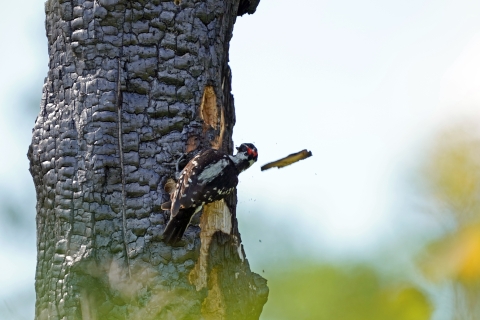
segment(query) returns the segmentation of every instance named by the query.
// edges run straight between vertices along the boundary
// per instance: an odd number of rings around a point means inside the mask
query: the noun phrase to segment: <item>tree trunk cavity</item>
[[[236,218],[236,195],[206,206],[197,226],[189,227],[182,245],[171,248],[162,241],[163,230],[168,220],[160,205],[170,197],[163,187],[167,179],[174,176],[174,164],[180,153],[193,152],[212,147],[233,153],[232,133],[235,117],[228,53],[234,23],[238,15],[254,13],[260,0],[94,0],[50,0],[45,3],[46,27],[49,49],[49,71],[44,84],[40,111],[35,124],[28,155],[37,195],[37,224],[36,319],[258,319],[268,295],[266,280],[251,271],[242,246]]]

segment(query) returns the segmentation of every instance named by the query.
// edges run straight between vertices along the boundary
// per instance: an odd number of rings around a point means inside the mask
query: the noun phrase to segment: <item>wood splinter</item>
[[[289,165],[312,156],[312,152],[305,149],[301,151],[296,153],[293,153],[283,158],[266,164],[261,167],[261,171],[262,171],[275,167],[279,168],[279,169]]]

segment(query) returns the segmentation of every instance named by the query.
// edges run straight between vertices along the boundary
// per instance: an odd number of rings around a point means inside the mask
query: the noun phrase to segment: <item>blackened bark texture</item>
[[[235,119],[228,54],[229,43],[237,15],[254,12],[259,0],[131,0],[50,0],[45,3],[46,27],[50,57],[49,72],[44,84],[41,109],[36,121],[28,154],[37,195],[37,226],[36,319],[258,319],[268,294],[266,280],[251,271],[242,246],[235,213],[236,196],[207,206],[200,218],[200,227],[190,227],[181,246],[170,247],[161,240],[167,217],[159,205],[169,197],[162,186],[173,175],[177,154],[213,147],[233,152],[232,132]]]

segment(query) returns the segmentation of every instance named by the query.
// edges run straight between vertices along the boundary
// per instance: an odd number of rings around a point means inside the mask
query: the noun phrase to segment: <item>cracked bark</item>
[[[242,247],[236,219],[236,195],[206,207],[200,219],[200,227],[189,227],[183,246],[173,247],[164,244],[161,237],[167,218],[159,205],[169,197],[163,186],[169,177],[174,177],[175,154],[213,147],[233,153],[232,131],[235,119],[228,54],[229,43],[237,15],[253,14],[260,0],[177,0],[173,1],[151,0],[48,0],[45,5],[47,34],[50,58],[48,75],[44,85],[40,112],[37,118],[28,155],[37,195],[37,224],[36,319],[258,319],[268,294],[266,280],[251,271]]]

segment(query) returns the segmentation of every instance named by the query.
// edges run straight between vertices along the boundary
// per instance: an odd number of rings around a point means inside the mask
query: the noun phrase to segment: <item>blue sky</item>
[[[313,257],[368,257],[408,236],[416,237],[432,225],[412,205],[410,179],[434,135],[442,128],[464,119],[479,120],[480,93],[480,2],[460,0],[430,1],[359,1],[307,0],[299,3],[283,0],[262,0],[256,14],[239,18],[235,27],[230,54],[237,119],[234,135],[234,143],[253,142],[259,150],[259,163],[241,176],[239,199],[240,227],[256,226],[250,230],[240,230],[253,268],[264,268],[269,258],[280,253],[274,249],[276,239],[294,239],[291,250],[306,252]],[[19,243],[11,230],[0,235],[3,250],[0,259],[12,262],[0,265],[0,292],[0,296],[12,295],[10,284],[16,283],[32,295],[35,264],[35,196],[26,156],[35,115],[25,111],[39,103],[42,83],[47,71],[48,58],[43,21],[43,1],[24,0],[18,14],[18,3],[10,2],[3,4],[4,15],[0,21],[0,69],[2,73],[0,80],[0,150],[7,150],[7,156],[0,157],[0,201],[12,201],[29,214],[25,222],[29,231]],[[260,165],[305,148],[313,151],[313,157],[286,168],[260,172]],[[266,230],[272,231],[273,240],[264,240],[261,249],[256,244]]]

